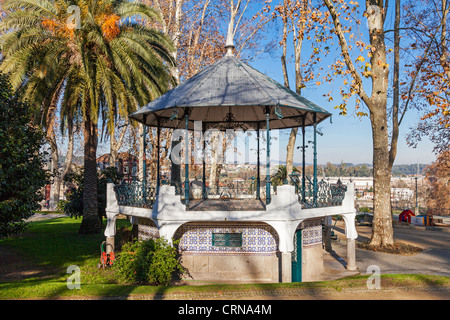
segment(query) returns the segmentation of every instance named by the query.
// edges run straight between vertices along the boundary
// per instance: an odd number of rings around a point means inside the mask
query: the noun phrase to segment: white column
[[[355,221],[356,213],[346,214],[342,215],[345,222],[345,232],[347,240],[347,270],[352,271],[357,270],[356,263],[356,250],[355,246],[357,237],[358,235],[356,230]]]
[[[330,251],[332,250],[331,241],[331,235],[332,221],[332,217],[330,216],[325,216],[324,219],[325,232],[324,233],[324,241],[325,249],[326,251]]]
[[[273,221],[267,220],[263,222],[265,222],[273,227],[277,233],[279,238],[278,249],[280,253],[280,268],[279,272],[280,276],[280,281],[284,283],[288,283],[292,282],[292,253],[294,249],[294,236],[297,225],[301,222],[301,220],[295,221]],[[277,196],[272,199],[272,206],[278,203],[279,197]]]
[[[357,240],[348,238],[347,241],[347,270],[351,271],[355,271],[357,269],[356,262],[356,252],[355,243],[356,241]]]
[[[158,221],[157,224],[159,231],[160,237],[162,237],[167,240],[170,244],[172,244],[173,238],[178,228],[183,224],[187,222],[187,221],[182,222],[176,221],[178,222],[170,221]]]
[[[108,212],[107,210],[106,214],[107,218],[107,226],[106,224],[104,235],[107,237],[114,237],[116,232],[116,219],[118,215],[118,213],[114,212]]]
[[[118,215],[118,213],[112,212],[106,212],[107,219],[107,223],[104,234],[106,237],[106,244],[107,242],[106,248],[106,252],[107,254],[111,252],[111,251],[115,251],[115,243],[116,223],[116,219]]]
[[[281,260],[280,267],[281,265],[280,275],[280,279],[282,283],[288,283],[292,282],[292,253],[290,252],[281,252],[281,257],[280,255]]]

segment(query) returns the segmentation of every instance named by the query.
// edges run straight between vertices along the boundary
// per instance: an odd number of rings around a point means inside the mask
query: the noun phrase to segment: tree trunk
[[[173,43],[175,48],[176,49],[171,52],[172,56],[175,63],[176,64],[170,67],[170,71],[172,75],[176,81],[176,85],[180,84],[180,74],[178,66],[177,67],[178,61],[178,56],[177,56],[180,39],[182,34],[181,29],[181,23],[183,0],[177,0],[176,3],[175,8],[175,12],[174,31],[172,37]]]
[[[171,165],[171,186],[175,186],[176,190],[181,192],[181,167],[179,163],[174,162],[172,156],[170,157]],[[178,140],[172,140],[171,151],[171,156],[173,153],[175,148],[175,151],[181,142],[181,138],[176,139]]]
[[[283,25],[283,30],[282,49],[281,62],[283,73],[284,79],[284,83],[285,87],[289,88],[290,87],[287,69],[286,54],[287,56],[287,30],[288,26],[287,7],[286,0],[285,0],[285,4],[283,8],[283,13],[282,17]]]
[[[392,221],[392,217],[390,207],[390,183],[391,177],[389,167],[389,151],[386,106],[380,106],[377,111],[371,113],[371,118],[373,141],[373,162],[374,200],[373,233],[370,241],[370,245],[379,247],[380,246],[392,245],[394,243]]]
[[[115,167],[115,163],[118,158],[119,151],[123,143],[124,138],[126,133],[128,129],[128,121],[127,121],[119,136],[119,140],[117,142],[115,138],[115,133],[112,133],[110,137],[110,155],[109,159],[110,167]]]
[[[392,130],[391,145],[389,157],[389,168],[390,173],[396,157],[399,132],[399,125],[398,116],[399,112],[400,92],[399,84],[400,70],[400,37],[399,33],[400,21],[400,0],[395,1],[395,12],[394,35],[394,64],[393,87],[393,99],[392,122]]]
[[[449,68],[447,57],[448,57],[447,38],[446,39],[447,32],[447,16],[449,12],[449,8],[450,9],[448,5],[447,0],[441,0],[442,10],[441,28],[440,43],[441,54],[440,57],[440,63],[443,69],[447,76],[447,78],[450,78],[450,66]]]
[[[144,131],[144,125],[142,124],[138,124],[139,147],[139,157],[138,155],[139,163],[139,169],[138,178],[140,182],[144,181],[144,158],[146,159],[146,157],[144,157],[144,141],[143,135]]]
[[[219,149],[220,142],[223,138],[222,133],[218,131],[214,131],[210,137],[211,153],[210,165],[209,184],[210,189],[213,190],[218,187],[219,176],[222,168],[222,165],[220,160],[223,156],[222,152],[224,151]]]
[[[295,147],[296,137],[298,130],[298,128],[292,128],[287,146],[286,163],[286,171],[287,175],[291,174],[293,170],[293,160]]]
[[[381,246],[392,245],[394,242],[392,222],[392,217],[390,207],[390,183],[391,177],[389,157],[389,142],[387,120],[387,92],[389,84],[389,70],[386,64],[386,52],[383,29],[383,23],[382,8],[378,7],[378,10],[372,9],[376,2],[372,2],[368,0],[366,6],[369,13],[368,20],[371,46],[374,48],[370,62],[372,67],[372,93],[368,107],[369,107],[372,130],[373,147],[374,185],[374,204],[373,233],[370,241],[370,245],[375,246]]]
[[[301,21],[298,25],[298,30],[295,19],[296,15],[290,14],[291,23],[291,27],[293,35],[294,53],[295,87],[295,92],[300,95],[303,84],[303,78],[301,72],[301,66],[300,64],[302,47],[305,30],[305,23],[307,16],[308,1],[302,1],[302,10],[299,19]],[[283,42],[282,65],[285,82],[285,86],[289,89],[289,81],[287,72],[286,61],[287,34],[288,20],[288,13],[287,13],[289,2],[285,0],[283,10]],[[287,175],[291,174],[293,170],[293,161],[296,139],[298,128],[292,128],[287,146],[286,163],[286,171]]]
[[[115,167],[115,164],[118,157],[118,152],[119,148],[115,147],[117,146],[115,139],[114,132],[110,137],[110,149],[109,164],[110,167]]]
[[[86,114],[84,121],[84,179],[83,202],[83,217],[79,232],[81,234],[86,234],[99,233],[101,230],[101,221],[98,212],[97,189],[97,177],[96,154],[98,139],[97,127],[90,117],[89,111]]]
[[[373,233],[370,241],[370,245],[375,246],[384,246],[393,244],[394,242],[392,223],[392,218],[390,210],[390,181],[391,177],[389,161],[389,145],[387,121],[387,91],[389,83],[389,69],[387,64],[383,22],[384,22],[383,13],[385,9],[382,1],[372,0],[366,0],[366,12],[369,30],[370,41],[372,54],[370,62],[372,68],[371,72],[372,86],[372,96],[368,97],[363,87],[363,83],[359,74],[353,63],[349,51],[349,47],[342,28],[338,14],[332,0],[323,0],[328,8],[334,23],[336,36],[338,36],[343,56],[348,69],[354,81],[353,87],[357,93],[365,103],[370,111],[370,117],[372,130],[374,178],[374,206]]]

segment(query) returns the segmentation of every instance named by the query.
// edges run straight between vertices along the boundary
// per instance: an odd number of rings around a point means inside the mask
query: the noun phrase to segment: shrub
[[[143,241],[130,242],[122,246],[122,250],[117,259],[114,268],[118,281],[122,283],[135,284],[168,285],[174,278],[182,275],[184,270],[180,263],[176,248],[171,245],[163,238],[151,239]]]
[[[123,245],[124,245],[132,241],[135,241],[138,237],[138,233],[137,226],[135,225],[130,225],[132,226],[122,227],[117,227],[116,231],[115,240],[115,244],[114,246],[116,251],[121,251]]]
[[[42,147],[45,143],[43,130],[33,122],[33,110],[28,104],[20,101],[19,93],[14,93],[6,75],[0,73],[0,238],[23,232],[27,226],[25,220],[33,215],[33,211],[41,209],[39,203],[43,198],[43,188],[48,183],[49,173],[44,168],[46,153]]]
[[[83,171],[77,173],[73,173],[66,175],[65,182],[73,185],[67,195],[68,201],[64,203],[63,207],[64,213],[72,217],[79,217],[83,216],[83,201],[84,179]],[[117,184],[123,179],[123,175],[118,172],[117,168],[113,167],[109,167],[98,173],[97,182],[97,188],[98,192],[97,196],[98,206],[98,214],[100,219],[105,216],[106,202],[106,188],[108,181]]]
[[[56,210],[56,211],[61,212],[63,212],[66,205],[67,205],[68,201],[66,200],[60,200],[57,205]]]

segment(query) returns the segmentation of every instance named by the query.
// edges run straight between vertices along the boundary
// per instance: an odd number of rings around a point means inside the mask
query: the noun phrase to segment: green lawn
[[[46,277],[32,277],[24,280],[12,282],[0,282],[0,299],[54,298],[75,296],[116,297],[125,297],[131,294],[136,295],[148,295],[176,293],[222,292],[242,290],[265,290],[270,291],[291,288],[333,288],[338,291],[345,287],[366,288],[367,276],[358,276],[327,282],[272,284],[250,284],[234,285],[218,284],[160,287],[118,284],[115,279],[113,269],[106,270],[98,269],[100,250],[100,245],[104,238],[103,234],[93,235],[78,235],[78,229],[82,219],[59,218],[51,220],[32,222],[28,231],[23,235],[7,239],[0,240],[0,245],[15,249],[31,262],[47,270]],[[449,279],[445,277],[417,275],[383,275],[382,280],[382,286],[446,286],[450,285]],[[71,274],[66,274],[67,266],[76,265],[81,269],[81,289],[71,290],[67,288],[67,280]],[[126,227],[130,226],[127,220],[118,220],[118,226]]]
[[[65,267],[75,264],[81,266],[85,264],[91,258],[99,254],[99,245],[104,239],[103,234],[82,236],[77,234],[81,219],[68,218],[58,218],[49,220],[32,222],[28,231],[22,236],[4,240],[0,240],[0,245],[4,245],[14,247],[31,259],[39,264],[57,267]]]

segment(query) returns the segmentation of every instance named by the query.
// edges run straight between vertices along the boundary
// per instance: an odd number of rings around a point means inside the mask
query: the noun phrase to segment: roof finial
[[[226,55],[229,56],[234,56],[233,49],[235,48],[234,44],[226,44],[225,48],[227,51]]]
[[[234,34],[234,20],[237,13],[237,12],[238,11],[234,11],[234,5],[232,0],[231,5],[231,12],[230,21],[228,27],[227,38],[225,47],[227,50],[226,56],[234,55],[233,53],[233,49],[235,48],[233,40]],[[238,6],[237,10],[240,8]]]
[[[233,30],[232,32],[233,27],[231,22],[230,22],[228,30],[227,39],[226,43],[225,48],[227,51],[226,55],[228,56],[231,55],[235,55],[233,54],[233,50],[235,47],[233,41]]]

